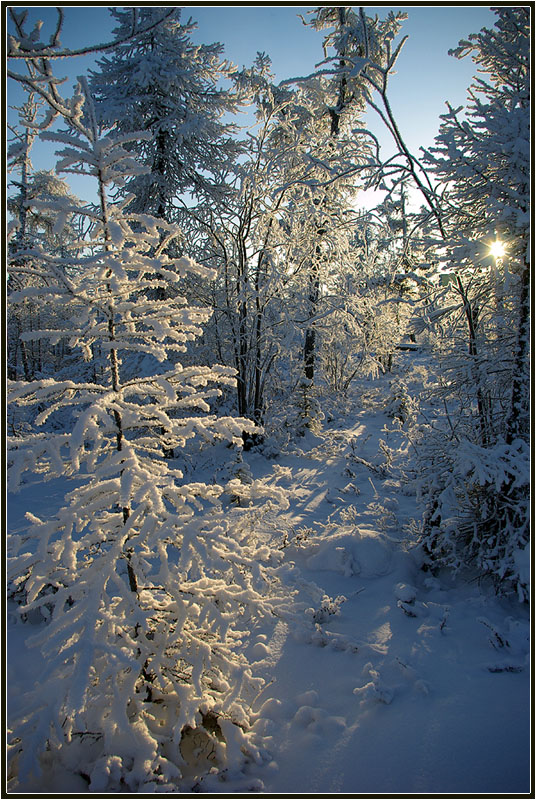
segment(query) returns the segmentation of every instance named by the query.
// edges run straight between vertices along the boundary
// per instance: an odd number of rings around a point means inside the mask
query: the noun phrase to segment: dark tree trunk
[[[304,370],[305,378],[312,383],[314,379],[316,350],[316,331],[314,319],[317,309],[320,293],[320,287],[319,266],[318,261],[314,260],[311,266],[311,270],[309,276],[309,313],[311,321],[305,333],[304,354]],[[317,259],[320,257],[320,245],[316,246],[316,255]]]
[[[528,386],[527,363],[529,354],[530,340],[530,266],[525,262],[521,278],[522,282],[519,304],[519,320],[513,372],[512,389],[509,414],[506,425],[506,441],[509,445],[517,438],[526,436],[529,428]]]

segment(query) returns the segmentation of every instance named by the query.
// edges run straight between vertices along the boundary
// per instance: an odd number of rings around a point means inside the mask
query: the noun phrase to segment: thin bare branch
[[[54,50],[49,47],[37,48],[34,50],[21,48],[17,50],[11,49],[7,54],[8,58],[36,61],[43,59],[60,59],[81,56],[111,50],[123,44],[127,43],[134,38],[146,34],[157,27],[175,14],[177,7],[172,7],[170,11],[166,12],[162,17],[155,22],[143,28],[135,30],[124,37],[111,42],[88,46],[74,50],[65,49],[61,51]],[[14,16],[11,8],[10,13],[15,23],[19,29],[18,19]],[[56,41],[59,33],[59,28],[54,35]]]

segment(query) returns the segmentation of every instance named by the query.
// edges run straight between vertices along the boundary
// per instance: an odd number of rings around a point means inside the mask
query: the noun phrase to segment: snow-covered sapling
[[[241,726],[242,747],[247,747],[248,689],[253,697],[257,684],[241,651],[243,617],[271,614],[278,599],[270,596],[275,580],[271,551],[257,544],[246,509],[224,510],[218,500],[225,487],[216,483],[187,482],[177,460],[163,458],[163,447],[181,450],[195,436],[209,443],[219,439],[241,447],[243,431],[255,431],[251,421],[216,416],[211,405],[219,394],[218,385],[235,382],[233,370],[223,367],[182,366],[178,357],[198,334],[209,312],[189,306],[176,290],[163,302],[155,289],[178,284],[186,272],[204,276],[207,271],[186,257],[171,262],[164,250],[173,227],[148,215],[128,214],[128,198],[111,204],[108,189],[140,169],[125,146],[133,137],[99,131],[87,86],[81,80],[68,132],[47,135],[62,146],[58,169],[93,176],[98,185],[99,208],[76,208],[92,222],[91,237],[65,258],[37,246],[27,254],[43,279],[38,286],[20,290],[21,297],[31,293],[34,302],[62,304],[68,322],[63,329],[32,331],[31,337],[66,338],[89,362],[100,354],[102,380],[52,379],[9,383],[10,402],[39,408],[32,433],[8,439],[9,486],[16,490],[28,469],[44,478],[77,478],[58,513],[47,520],[28,514],[29,529],[10,539],[9,580],[23,598],[21,615],[41,608],[47,620],[26,643],[38,649],[43,660],[39,685],[31,686],[10,723],[10,744],[20,777],[38,773],[42,752],[48,751],[62,768],[80,773],[80,763],[90,791],[133,791],[175,789],[189,772],[183,738],[201,727],[212,741],[217,765],[229,757],[230,728]],[[251,482],[246,492],[252,504],[260,494]],[[63,426],[55,431],[50,423],[58,415]],[[67,199],[62,210],[73,212]]]

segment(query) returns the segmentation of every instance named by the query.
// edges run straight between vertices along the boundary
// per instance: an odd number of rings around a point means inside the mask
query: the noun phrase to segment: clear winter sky
[[[397,62],[397,74],[391,79],[390,90],[391,103],[401,130],[412,150],[417,152],[420,146],[431,146],[439,125],[439,115],[446,110],[445,100],[456,106],[465,104],[467,89],[475,72],[475,66],[470,58],[460,60],[448,55],[448,50],[456,46],[460,39],[494,24],[495,15],[488,6],[476,3],[471,5],[450,5],[446,4],[393,6],[389,5],[365,6],[368,16],[385,16],[390,10],[407,12],[408,18],[403,24],[401,35],[410,35]],[[310,74],[323,57],[322,44],[323,34],[303,25],[299,15],[306,17],[313,5],[291,6],[214,4],[183,7],[181,20],[185,23],[190,17],[199,24],[191,39],[197,43],[221,42],[225,47],[224,56],[239,67],[251,65],[258,51],[263,51],[271,57],[277,81]],[[64,6],[65,18],[62,44],[70,49],[111,40],[114,23],[105,4]],[[81,57],[53,62],[56,74],[73,79],[94,64],[95,58]],[[45,23],[43,38],[49,37],[56,18],[53,6],[35,6],[30,8],[30,20],[43,19]],[[34,164],[35,168],[52,168],[50,145],[34,148]],[[21,92],[8,81],[7,104],[21,104]],[[379,128],[374,123],[373,130],[378,134]],[[81,187],[74,189],[81,195]]]

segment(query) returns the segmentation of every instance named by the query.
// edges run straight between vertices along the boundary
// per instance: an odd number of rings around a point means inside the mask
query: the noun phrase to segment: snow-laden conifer
[[[91,238],[65,257],[38,246],[24,252],[43,281],[19,291],[15,301],[29,295],[36,303],[60,305],[70,312],[65,327],[30,332],[28,338],[68,339],[90,364],[97,352],[101,359],[100,380],[79,377],[8,383],[10,402],[38,408],[34,429],[26,437],[12,436],[7,443],[10,487],[15,490],[30,470],[47,480],[56,477],[75,479],[62,507],[51,519],[28,514],[28,531],[10,537],[7,580],[22,617],[42,616],[45,621],[27,641],[44,661],[39,684],[29,688],[16,716],[10,719],[10,752],[20,776],[37,775],[45,756],[86,777],[90,791],[145,791],[177,789],[183,779],[214,767],[233,766],[229,754],[259,756],[247,739],[248,705],[259,688],[242,651],[244,618],[274,613],[279,601],[272,591],[277,571],[270,550],[257,542],[248,506],[264,495],[260,486],[235,476],[225,485],[186,478],[181,458],[163,459],[163,448],[185,449],[192,438],[241,446],[243,432],[255,430],[248,420],[219,417],[213,410],[220,386],[236,381],[232,368],[184,366],[176,358],[199,333],[210,312],[188,306],[178,291],[164,302],[153,289],[178,284],[187,271],[205,277],[208,271],[186,257],[173,261],[163,252],[174,227],[149,215],[129,213],[128,198],[116,204],[109,202],[109,188],[141,170],[126,147],[134,138],[115,131],[100,132],[86,83],[81,79],[71,129],[47,136],[60,145],[58,168],[94,176],[101,206],[84,210],[91,222]],[[194,734],[205,742],[205,759],[188,743]],[[135,363],[146,366],[133,375]],[[64,212],[73,210],[67,197]],[[231,497],[240,505],[233,512]]]
[[[458,57],[471,53],[480,73],[470,90],[466,115],[449,106],[435,144],[425,159],[444,183],[443,204],[445,298],[443,319],[450,318],[452,329],[443,349],[442,393],[449,422],[440,443],[434,434],[424,446],[424,545],[433,562],[446,563],[459,569],[468,564],[506,586],[516,588],[521,600],[529,596],[526,580],[521,580],[519,553],[526,548],[529,535],[529,407],[530,255],[529,178],[530,164],[529,101],[530,15],[526,8],[498,8],[496,25],[471,36],[452,52]],[[464,319],[468,334],[458,324]],[[502,249],[492,249],[498,240]]]
[[[137,155],[139,161],[148,168],[144,173],[128,180],[128,191],[135,195],[132,209],[171,221],[181,217],[177,197],[187,193],[197,199],[217,196],[226,189],[216,177],[232,163],[240,149],[231,135],[232,127],[221,118],[236,107],[236,99],[229,91],[218,84],[232,73],[232,66],[222,58],[222,44],[194,45],[189,36],[196,25],[190,20],[182,24],[180,7],[158,27],[152,27],[155,21],[163,16],[163,8],[145,6],[136,10],[141,29],[150,28],[149,32],[135,37],[118,46],[98,62],[99,69],[91,73],[91,89],[95,96],[98,115],[102,121],[125,133],[142,130],[152,134],[147,138],[130,140],[126,147]],[[124,39],[132,28],[131,9],[109,9],[118,24],[114,32],[117,39]]]

